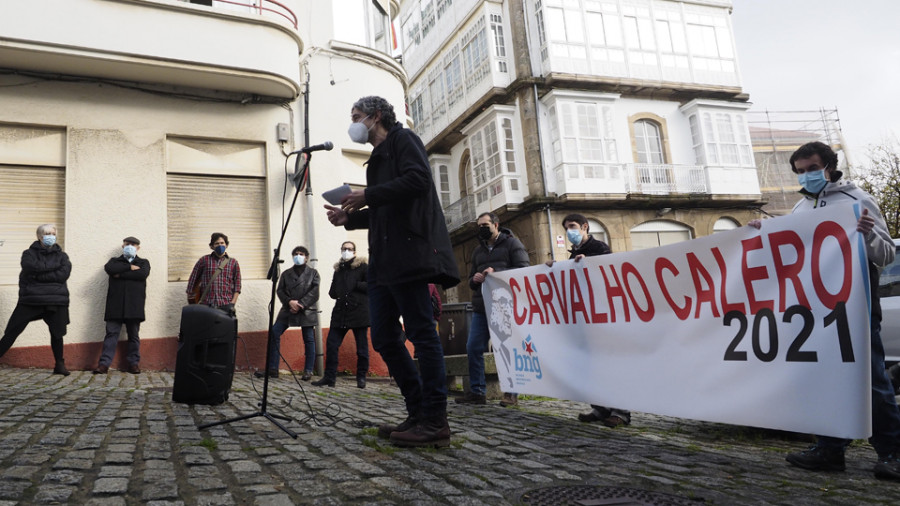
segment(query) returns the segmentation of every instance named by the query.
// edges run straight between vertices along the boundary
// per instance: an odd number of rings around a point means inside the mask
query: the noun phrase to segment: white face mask
[[[306,258],[304,255],[294,255],[293,258],[294,264],[298,266],[301,266],[305,264]]]
[[[355,254],[354,252],[346,250],[345,250],[341,252],[341,257],[344,261],[348,261],[354,258]]]
[[[364,120],[370,117],[367,116],[360,121],[352,123],[348,129],[348,134],[352,141],[357,143],[364,144],[368,141],[368,137],[371,127],[366,127]]]

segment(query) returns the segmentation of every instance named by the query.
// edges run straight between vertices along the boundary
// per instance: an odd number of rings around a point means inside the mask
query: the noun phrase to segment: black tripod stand
[[[297,158],[294,174],[292,178],[295,190],[291,205],[282,229],[278,244],[274,251],[273,259],[268,272],[268,277],[272,282],[270,303],[269,308],[268,335],[262,400],[260,404],[260,408],[257,412],[198,426],[201,430],[206,428],[260,416],[264,417],[293,438],[297,438],[298,434],[288,429],[275,418],[290,421],[288,417],[272,414],[267,411],[267,398],[269,379],[269,369],[268,365],[271,358],[272,349],[269,345],[273,340],[273,331],[275,304],[277,297],[277,286],[279,275],[280,253],[286,233],[300,190],[305,184],[308,179],[308,163],[312,153],[300,153]]]

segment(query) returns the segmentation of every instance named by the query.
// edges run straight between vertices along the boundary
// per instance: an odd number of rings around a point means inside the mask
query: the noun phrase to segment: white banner
[[[490,274],[482,287],[498,373],[503,391],[549,396],[677,417],[860,439],[871,434],[869,287],[864,239],[855,229],[860,209],[856,204],[833,206],[763,221],[761,230],[745,227],[664,247],[556,262],[552,268],[542,265]]]

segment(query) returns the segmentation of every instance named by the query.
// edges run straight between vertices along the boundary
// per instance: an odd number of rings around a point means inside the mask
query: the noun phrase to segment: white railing
[[[462,227],[468,223],[473,223],[476,218],[476,213],[475,196],[468,195],[452,203],[444,209],[444,214],[448,231],[452,231]]]
[[[626,189],[629,193],[652,194],[686,194],[709,193],[708,179],[704,167],[695,165],[651,164],[624,164],[624,174],[626,178]]]
[[[603,163],[601,164],[561,164],[554,169],[557,194],[653,194],[657,195],[711,193],[707,167],[692,165],[656,164],[636,164],[632,163],[622,164]]]

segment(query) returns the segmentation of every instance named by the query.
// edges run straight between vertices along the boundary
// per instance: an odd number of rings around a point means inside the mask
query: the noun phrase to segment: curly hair
[[[825,167],[830,168],[834,171],[837,170],[838,160],[838,156],[830,146],[821,142],[815,141],[803,145],[792,154],[789,160],[792,171],[796,173],[795,160],[808,159],[815,155],[819,156]]]
[[[393,107],[388,101],[381,97],[377,96],[367,96],[361,98],[354,103],[352,107],[370,116],[378,112],[382,113],[380,122],[386,129],[390,129],[397,122]]]

